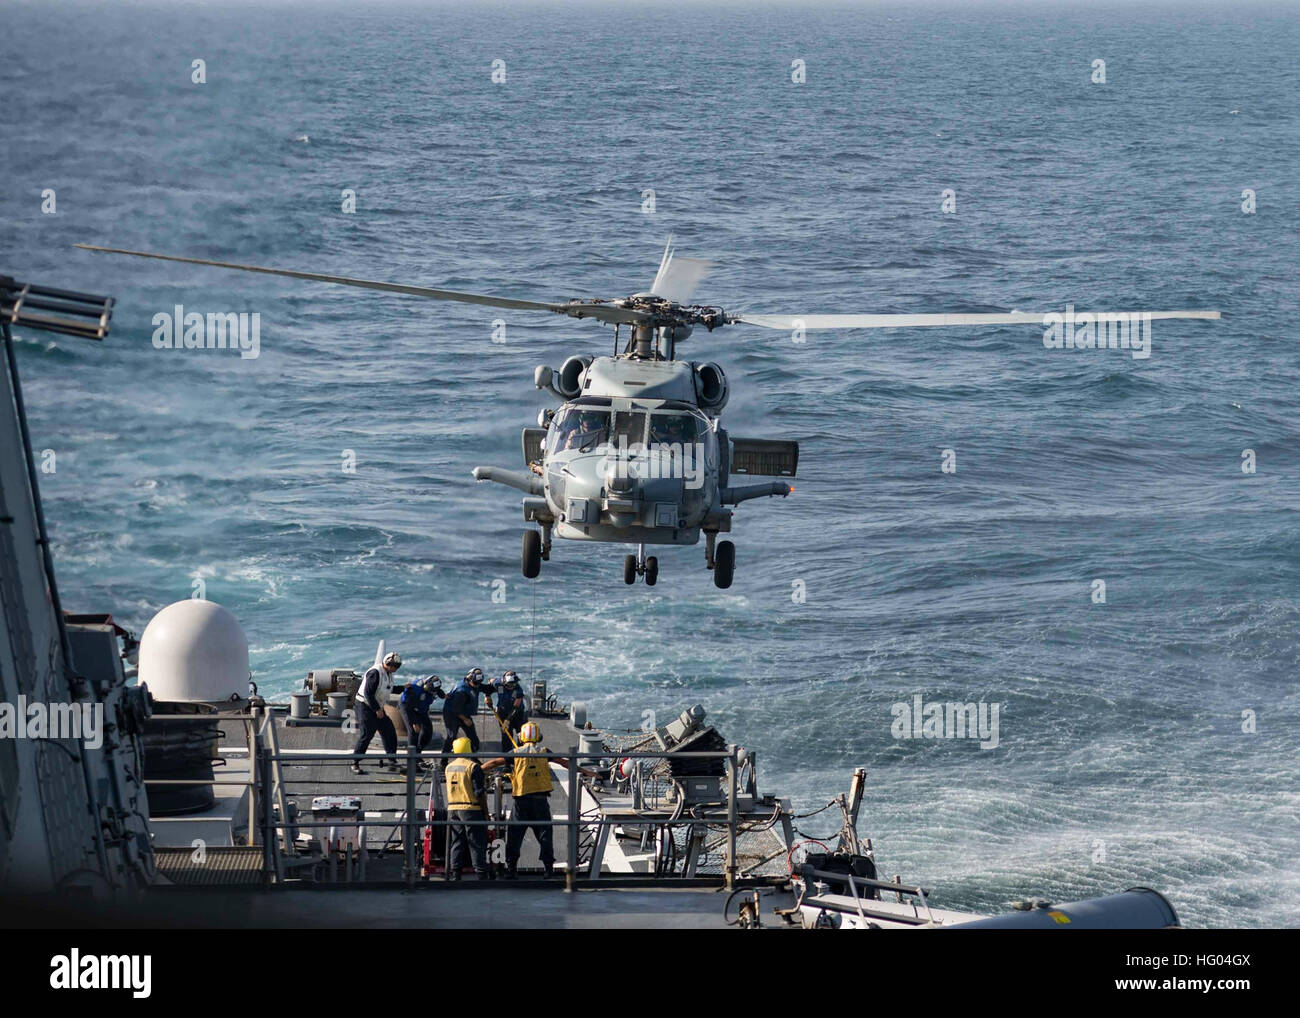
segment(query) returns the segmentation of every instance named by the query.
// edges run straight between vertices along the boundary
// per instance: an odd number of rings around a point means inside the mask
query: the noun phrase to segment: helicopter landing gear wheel
[[[542,545],[541,534],[535,530],[526,530],[523,536],[522,556],[521,563],[523,576],[530,579],[536,578],[540,572],[542,556]]]
[[[652,586],[656,583],[658,575],[658,565],[657,558],[653,556],[646,557],[644,544],[638,544],[636,553],[627,555],[624,561],[624,582],[630,585],[636,582],[637,576],[644,576],[647,585]]]
[[[714,576],[715,586],[721,589],[726,589],[731,586],[734,574],[735,556],[735,547],[731,541],[721,541],[716,545]]]

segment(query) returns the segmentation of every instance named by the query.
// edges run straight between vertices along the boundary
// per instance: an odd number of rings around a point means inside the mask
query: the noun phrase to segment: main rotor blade
[[[670,233],[662,259],[650,292],[666,300],[680,304],[688,304],[700,284],[712,268],[714,263],[704,259],[676,256],[673,237]]]
[[[652,288],[652,293],[669,301],[681,304],[688,304],[701,283],[715,264],[711,261],[697,258],[679,257],[674,255],[657,276]]]
[[[392,292],[433,299],[512,309],[546,311],[578,317],[601,317],[597,309],[603,309],[603,305],[575,305],[568,303],[548,303],[491,295],[487,295],[293,270],[273,268],[83,244],[76,244],[78,248],[92,251],[215,267]]]
[[[815,314],[809,315],[727,314],[728,321],[787,331],[800,327],[808,329],[931,327],[1012,324],[1046,324],[1045,319],[1049,313],[1061,317],[1061,312],[1008,312],[1002,313],[902,314]],[[1189,311],[1075,312],[1076,322],[1082,314],[1090,314],[1094,323],[1132,321],[1141,316],[1151,319],[1220,319],[1220,311],[1187,310]]]

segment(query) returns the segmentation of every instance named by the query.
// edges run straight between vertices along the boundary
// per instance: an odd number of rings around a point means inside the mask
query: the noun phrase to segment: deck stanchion
[[[565,884],[566,891],[572,891],[574,888],[578,863],[578,822],[581,804],[578,777],[576,749],[568,756],[568,789],[569,803],[567,861]]]
[[[737,765],[738,755],[736,746],[731,744],[728,748],[727,767],[729,788],[728,801],[728,826],[725,880],[727,889],[731,890],[735,884],[737,868],[736,861],[738,769]]]
[[[415,788],[416,761],[414,739],[414,733],[409,733],[408,738],[406,761],[406,811],[404,829],[404,879],[408,887],[414,887],[417,872],[416,863],[414,828],[416,786]]]
[[[256,728],[256,721],[259,715],[259,710],[256,705],[251,705],[248,719],[245,720],[249,766],[250,772],[249,776],[248,829],[247,839],[250,846],[257,844],[258,830],[260,819],[257,807],[259,776],[257,766],[259,747]]]
[[[275,853],[276,841],[273,832],[272,797],[268,794],[263,794],[261,801],[262,816],[263,886],[269,886],[273,878],[279,876],[277,858]],[[255,771],[264,787],[269,783],[271,766],[267,748],[258,746]]]
[[[443,801],[444,825],[444,880],[449,882],[452,878],[451,853],[451,835],[450,812],[448,800],[444,796]],[[440,776],[445,780],[445,771],[448,761],[448,755],[440,752],[439,757]]]

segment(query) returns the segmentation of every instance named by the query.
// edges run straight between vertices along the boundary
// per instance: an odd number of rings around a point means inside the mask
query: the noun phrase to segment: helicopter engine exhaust
[[[588,356],[572,356],[565,361],[560,370],[555,383],[555,388],[563,398],[567,400],[576,398],[581,392],[582,381],[584,373],[591,363],[592,358]]]
[[[729,396],[729,389],[725,374],[720,366],[715,363],[709,362],[697,366],[695,370],[696,391],[700,406],[707,411],[715,413],[719,412],[726,406]]]

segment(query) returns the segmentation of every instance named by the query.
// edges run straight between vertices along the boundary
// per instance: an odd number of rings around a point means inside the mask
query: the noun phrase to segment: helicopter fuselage
[[[584,396],[561,405],[547,434],[543,467],[543,496],[525,500],[525,515],[542,523],[549,516],[558,537],[577,540],[693,545],[699,541],[702,526],[718,501],[719,439],[708,418],[692,405],[678,401]],[[729,513],[714,513],[716,529],[729,529]],[[592,428],[602,418],[609,423]]]
[[[523,431],[523,454],[528,473],[481,467],[474,470],[475,479],[495,481],[522,490],[524,519],[541,525],[541,538],[525,536],[524,573],[532,576],[549,555],[552,536],[570,540],[635,544],[639,551],[625,563],[625,577],[657,576],[657,560],[645,559],[643,545],[695,545],[704,534],[709,540],[705,564],[714,569],[715,535],[731,531],[731,505],[753,498],[789,494],[790,486],[782,482],[732,487],[729,483],[732,442],[718,424],[729,393],[724,373],[717,365],[627,355],[610,357],[571,357],[558,372],[539,366],[534,382],[563,401],[557,409],[541,413],[538,426]],[[789,452],[787,476],[793,476],[797,443],[766,443]],[[725,541],[725,567],[719,585],[729,585],[734,549]]]

